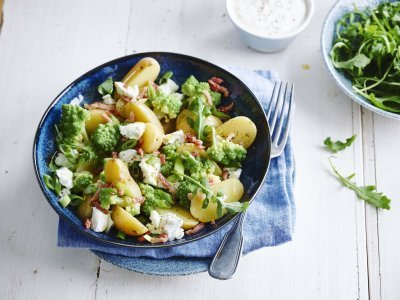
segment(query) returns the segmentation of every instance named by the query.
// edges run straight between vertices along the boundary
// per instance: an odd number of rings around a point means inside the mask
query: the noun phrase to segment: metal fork
[[[294,94],[294,85],[292,84],[290,88],[287,82],[283,89],[283,82],[275,83],[269,106],[266,114],[270,128],[271,140],[271,158],[280,156],[284,150],[289,133],[294,110],[293,108],[294,104],[293,96]],[[217,279],[225,280],[231,278],[234,274],[237,268],[243,249],[243,236],[242,232],[243,226],[243,222],[245,218],[245,212],[242,212],[232,229],[226,234],[208,269],[209,275]]]

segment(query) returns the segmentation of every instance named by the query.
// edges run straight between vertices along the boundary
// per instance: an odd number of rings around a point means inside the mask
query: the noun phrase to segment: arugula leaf
[[[386,196],[381,193],[376,192],[376,186],[372,185],[364,186],[357,186],[356,183],[351,181],[355,174],[345,177],[340,174],[332,163],[330,158],[329,161],[333,171],[337,177],[342,183],[345,186],[355,192],[358,198],[365,201],[371,205],[375,206],[375,207],[390,210],[390,204],[391,200]]]
[[[334,63],[335,68],[348,69],[352,70],[354,67],[361,68],[365,68],[371,61],[368,57],[363,54],[356,54],[354,57],[346,61],[335,61]]]
[[[330,137],[328,137],[324,140],[324,144],[332,153],[336,153],[343,150],[347,147],[351,145],[354,141],[356,137],[356,135],[351,136],[353,137],[347,138],[345,142],[337,141],[333,142]]]
[[[109,77],[102,83],[98,86],[98,92],[102,95],[112,94],[113,90],[113,79],[110,77]]]

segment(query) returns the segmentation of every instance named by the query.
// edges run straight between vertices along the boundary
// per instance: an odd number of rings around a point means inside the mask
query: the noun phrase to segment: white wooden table
[[[0,33],[0,164],[0,299],[104,299],[187,299],[369,299],[400,299],[400,206],[398,201],[400,173],[398,151],[400,147],[400,123],[373,114],[350,102],[333,83],[323,65],[319,44],[320,31],[323,19],[334,0],[317,1],[315,15],[309,27],[286,51],[271,55],[258,53],[247,48],[239,39],[225,12],[224,1],[186,0],[130,0],[5,0],[3,26]],[[294,240],[282,246],[260,250],[244,258],[236,275],[232,280],[223,282],[211,279],[207,274],[172,278],[147,276],[123,270],[99,259],[88,251],[81,249],[61,249],[56,247],[57,217],[44,198],[34,176],[31,151],[34,134],[42,113],[59,91],[82,73],[108,60],[131,53],[158,50],[186,53],[216,63],[277,70],[283,79],[296,83],[297,109],[292,134],[297,166],[296,198],[297,206],[297,220]],[[330,173],[327,158],[329,154],[320,147],[327,136],[343,139],[354,133],[358,135],[354,146],[342,153],[335,163],[344,174],[355,172],[358,183],[375,184],[393,200],[391,211],[377,210],[356,199],[354,194],[341,186]]]

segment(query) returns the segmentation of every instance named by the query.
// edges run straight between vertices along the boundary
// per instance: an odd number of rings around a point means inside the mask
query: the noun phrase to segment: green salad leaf
[[[329,158],[329,161],[333,171],[337,177],[342,183],[346,187],[354,191],[359,199],[366,201],[367,203],[376,207],[389,210],[390,208],[390,204],[391,200],[386,196],[382,193],[376,192],[376,186],[372,185],[364,186],[357,186],[355,182],[350,180],[356,175],[354,174],[347,177],[342,176],[335,167]]]
[[[355,10],[346,14],[337,22],[334,40],[330,55],[333,65],[338,69],[342,70],[346,76],[351,80],[353,89],[357,93],[367,99],[374,105],[381,109],[392,112],[400,113],[400,28],[399,20],[400,18],[400,2],[397,1],[393,2],[383,2],[374,8],[369,8],[363,11]]]
[[[98,92],[102,95],[112,94],[113,90],[113,81],[111,77],[109,77],[102,83],[98,86]]]
[[[350,146],[354,141],[356,137],[356,135],[351,136],[353,137],[347,138],[345,142],[339,141],[337,141],[333,142],[330,137],[328,137],[324,140],[324,144],[332,153],[336,153],[345,149],[345,148]]]

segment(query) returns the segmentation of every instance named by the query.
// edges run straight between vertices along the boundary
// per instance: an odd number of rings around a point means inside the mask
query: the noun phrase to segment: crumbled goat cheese
[[[141,156],[137,153],[137,151],[133,149],[129,149],[119,152],[119,157],[124,163],[128,165],[128,166],[133,164],[135,161],[139,161],[141,160]]]
[[[62,167],[72,168],[73,166],[69,161],[65,155],[64,153],[60,152],[60,154],[59,152],[55,158],[54,162],[57,166]]]
[[[132,99],[137,98],[139,94],[139,88],[136,84],[134,87],[128,86],[121,82],[115,82],[116,92],[117,90],[118,95]]]
[[[144,179],[143,182],[146,183],[156,186],[163,187],[158,181],[158,177],[160,173],[161,167],[161,162],[159,158],[157,157],[150,157],[146,156],[148,157],[143,158],[140,163],[139,165],[142,171]],[[148,162],[150,158],[152,163],[148,163]]]
[[[177,214],[170,213],[166,213],[161,215],[156,211],[152,210],[150,214],[151,223],[147,224],[147,228],[149,229],[151,233],[159,234],[166,233],[170,242],[176,239],[181,239],[184,235],[184,231],[182,227],[184,221],[175,215]]]
[[[95,207],[94,206],[92,210],[91,225],[91,229],[96,232],[102,232],[106,230],[108,226],[109,220],[109,215],[107,214],[105,214],[100,210]]]
[[[158,86],[157,88],[157,92],[158,91],[164,95],[168,96],[176,92],[179,88],[179,87],[173,80],[169,79],[167,79],[167,82]]]
[[[115,104],[115,100],[110,96],[112,95],[107,94],[102,97],[104,105],[105,104],[110,105]]]
[[[166,135],[163,138],[163,143],[167,145],[168,144],[178,143],[179,144],[184,144],[185,142],[185,135],[183,131],[181,130],[179,130]]]
[[[139,122],[134,122],[136,123],[132,123],[122,126],[120,126],[119,128],[120,134],[129,139],[134,139],[139,140],[145,131],[146,127],[145,123]]]
[[[71,189],[73,186],[73,174],[67,167],[63,167],[56,170],[56,174],[59,179],[61,185],[67,188],[67,189]]]

